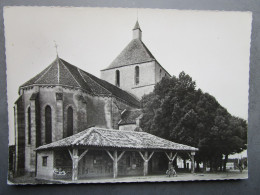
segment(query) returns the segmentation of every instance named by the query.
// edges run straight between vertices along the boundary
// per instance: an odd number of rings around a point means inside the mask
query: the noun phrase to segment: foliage
[[[141,126],[143,130],[169,140],[199,148],[199,151],[196,155],[196,162],[209,161],[216,161],[217,158],[221,160],[223,155],[227,155],[243,151],[247,146],[247,122],[240,118],[231,116],[226,109],[221,106],[214,97],[207,93],[203,93],[200,89],[196,90],[196,84],[191,77],[183,72],[181,72],[178,78],[173,76],[174,77],[168,78],[164,77],[159,83],[157,83],[153,92],[143,97],[141,102],[143,113],[143,117],[141,121]]]

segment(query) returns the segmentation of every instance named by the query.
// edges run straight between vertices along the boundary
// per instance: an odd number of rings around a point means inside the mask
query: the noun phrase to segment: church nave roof
[[[86,72],[58,57],[48,66],[48,67],[27,82],[20,86],[20,88],[24,88],[24,87],[37,85],[54,86],[58,85],[59,86],[71,87],[81,89],[89,93],[96,95],[101,95],[114,96],[123,100],[137,107],[140,107],[140,102],[133,96],[127,92],[111,84],[92,75]]]

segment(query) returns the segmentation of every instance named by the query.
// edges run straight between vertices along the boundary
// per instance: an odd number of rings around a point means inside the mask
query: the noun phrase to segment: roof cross
[[[58,46],[55,40],[54,41],[54,46],[56,49],[56,54],[58,58]]]

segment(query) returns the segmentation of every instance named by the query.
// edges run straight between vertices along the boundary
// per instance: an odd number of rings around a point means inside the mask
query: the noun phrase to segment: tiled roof
[[[116,68],[123,66],[127,66],[128,65],[142,63],[151,61],[155,60],[154,56],[152,54],[145,45],[140,39],[133,39],[123,50],[117,57],[105,70]]]
[[[134,106],[139,107],[140,103],[135,97],[119,88],[111,84],[92,75],[80,69],[75,66],[70,64],[64,60],[57,57],[49,66],[37,75],[19,87],[21,88],[34,85],[54,85],[66,86],[83,89],[85,91],[91,93],[95,95],[101,95],[114,96],[121,99]]]
[[[134,110],[127,110],[121,115],[121,119],[119,123],[118,123],[119,125],[132,124],[136,124],[136,119],[142,115],[142,111],[140,109],[136,109]]]
[[[55,142],[45,145],[38,147],[37,150],[42,150],[54,148],[75,147],[75,146],[82,147],[95,147],[110,148],[133,149],[167,150],[186,151],[197,151],[198,149],[193,147],[181,144],[176,143],[166,140],[145,132],[127,131],[100,128],[94,127],[85,130],[81,132],[71,136]]]

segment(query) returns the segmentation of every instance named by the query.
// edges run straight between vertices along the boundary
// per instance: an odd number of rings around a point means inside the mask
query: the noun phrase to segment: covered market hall
[[[36,166],[36,179],[43,179],[51,180],[56,179],[66,179],[74,181],[80,179],[112,177],[114,178],[128,176],[146,176],[159,170],[166,171],[170,163],[171,163],[176,159],[177,155],[184,154],[190,158],[191,164],[191,172],[194,173],[194,158],[195,152],[199,150],[193,147],[172,142],[142,131],[124,131],[111,129],[107,129],[95,127],[91,127],[83,131],[71,136],[55,142],[41,146],[36,149],[36,157],[37,161]],[[161,160],[162,158],[166,159],[166,163]]]

